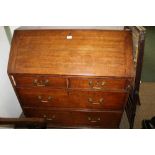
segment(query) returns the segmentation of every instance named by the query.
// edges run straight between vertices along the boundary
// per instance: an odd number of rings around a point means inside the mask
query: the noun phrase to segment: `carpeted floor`
[[[142,128],[141,123],[143,119],[151,119],[154,115],[155,117],[155,83],[149,82],[145,82],[141,84],[140,91],[140,97],[141,103],[140,107],[138,104],[137,109],[136,116],[135,118],[134,129],[140,129]],[[128,129],[129,127],[128,121],[125,113],[124,113],[120,126],[121,129]]]
[[[134,128],[141,128],[141,121],[144,119],[151,119],[151,117],[155,116],[155,83],[149,82],[145,82],[141,84],[140,93],[141,102],[141,106],[138,106],[137,109],[135,121]]]
[[[150,27],[152,26],[148,27],[144,27],[146,28],[146,33],[145,48],[144,57],[143,64],[142,77],[142,81],[147,82],[155,82],[155,26]]]

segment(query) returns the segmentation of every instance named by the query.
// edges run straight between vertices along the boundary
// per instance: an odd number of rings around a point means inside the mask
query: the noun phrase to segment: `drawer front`
[[[36,75],[32,76],[18,75],[13,75],[13,77],[17,87],[40,87],[38,88],[42,87],[46,87],[59,88],[67,88],[67,80],[65,78],[59,77],[46,76]]]
[[[21,101],[22,106],[31,107],[48,107],[50,106],[59,107],[63,106],[63,103],[67,103],[68,101],[68,96],[66,91],[62,89],[56,89],[40,88],[41,89],[36,88],[30,89],[32,88],[17,88],[17,91],[19,98]]]
[[[69,81],[69,88],[84,89],[106,90],[122,90],[126,89],[128,83],[127,83],[126,79],[118,79],[102,78],[94,78],[96,79],[90,78],[70,78]]]
[[[40,107],[42,108],[47,107],[66,108],[85,109],[91,109],[110,110],[122,110],[125,103],[125,98],[126,100],[127,94],[126,93],[118,92],[111,92],[91,91],[68,91],[68,92],[62,89],[51,89],[39,88],[41,89],[33,88],[34,89],[26,88],[17,88],[17,91],[22,104],[25,107]]]
[[[26,108],[25,107],[24,112],[27,117],[46,117],[49,122],[54,126],[59,127],[86,127],[103,128],[118,128],[122,114],[122,112],[90,112],[72,111],[64,111],[44,110],[36,109]]]
[[[79,91],[74,90],[69,92],[69,102],[73,104],[72,105],[76,106],[76,108],[94,109],[107,110],[122,110],[125,104],[126,100],[128,94],[127,93],[119,92],[111,92],[93,91]]]

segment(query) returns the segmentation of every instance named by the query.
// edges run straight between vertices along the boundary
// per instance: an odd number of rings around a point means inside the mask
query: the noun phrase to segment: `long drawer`
[[[57,89],[39,88],[41,89],[35,88],[17,88],[17,91],[22,104],[25,107],[42,107],[40,108],[48,107],[67,108],[77,108],[92,109],[111,110],[122,110],[124,105],[127,94],[128,93],[120,92],[113,92],[93,91],[87,91],[69,90],[69,91],[62,89]]]
[[[64,111],[58,110],[60,111],[54,110],[36,109],[30,108],[26,108],[25,107],[24,112],[27,117],[46,117],[48,122],[54,127],[83,127],[106,128],[117,128],[119,127],[119,123],[122,115],[122,112],[92,112],[74,111]]]

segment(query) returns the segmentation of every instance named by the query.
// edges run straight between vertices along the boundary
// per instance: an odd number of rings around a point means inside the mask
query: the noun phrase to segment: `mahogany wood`
[[[41,75],[26,75],[20,74],[22,75],[17,74],[19,75],[14,75],[14,77],[16,84],[17,87],[44,87],[59,88],[67,88],[67,82],[65,78],[59,77],[47,76],[43,75],[45,76]]]
[[[48,123],[51,123],[51,126],[56,127],[67,127],[67,126],[72,128],[76,127],[80,127],[103,128],[118,128],[119,126],[119,122],[122,115],[122,112],[103,112],[105,111],[99,112],[91,112],[73,111],[49,110],[26,108],[24,110],[25,115],[26,115],[29,117],[35,116],[36,117],[43,117],[47,119]]]
[[[110,31],[86,29],[82,30],[76,29],[39,29],[27,30],[20,28],[15,31],[12,43],[8,67],[8,74],[26,117],[46,117],[51,123],[51,127],[61,128],[65,127],[78,128],[88,127],[93,128],[118,128],[120,120],[131,88],[132,88],[134,77],[134,71],[132,49],[132,34],[128,31]]]
[[[127,97],[127,93],[121,92],[110,92],[98,91],[72,90],[66,91],[62,89],[49,89],[39,88],[41,89],[35,88],[18,88],[17,91],[24,107],[43,107],[41,108],[48,107],[46,108],[51,107],[63,108],[61,107],[68,108],[84,108],[89,109],[118,110],[122,110],[124,106],[124,101]]]
[[[131,51],[132,49],[132,33],[124,31],[119,31],[83,30],[24,30],[16,30],[14,34],[14,38],[12,44],[12,50],[8,69],[9,73],[18,73],[41,74],[68,75],[103,76],[126,77],[133,77],[134,74],[133,69],[133,64]],[[68,40],[66,36],[70,35],[74,38]]]
[[[126,89],[129,83],[127,80],[128,79],[119,78],[121,79],[117,78],[108,78],[110,77],[104,78],[106,77],[102,78],[89,78],[85,77],[83,78],[70,78],[69,81],[69,88],[74,88],[74,89],[78,88],[87,89],[94,89],[96,88],[104,90],[121,90]]]

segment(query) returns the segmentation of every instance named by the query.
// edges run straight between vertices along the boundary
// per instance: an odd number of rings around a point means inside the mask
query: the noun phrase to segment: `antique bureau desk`
[[[45,117],[49,123],[51,127],[56,128],[119,128],[119,125],[129,93],[132,87],[134,78],[134,70],[132,50],[132,35],[130,31],[124,31],[91,29],[81,29],[53,28],[49,29],[27,28],[20,28],[15,31],[12,42],[8,68],[8,74],[15,91],[24,113],[25,117]]]

